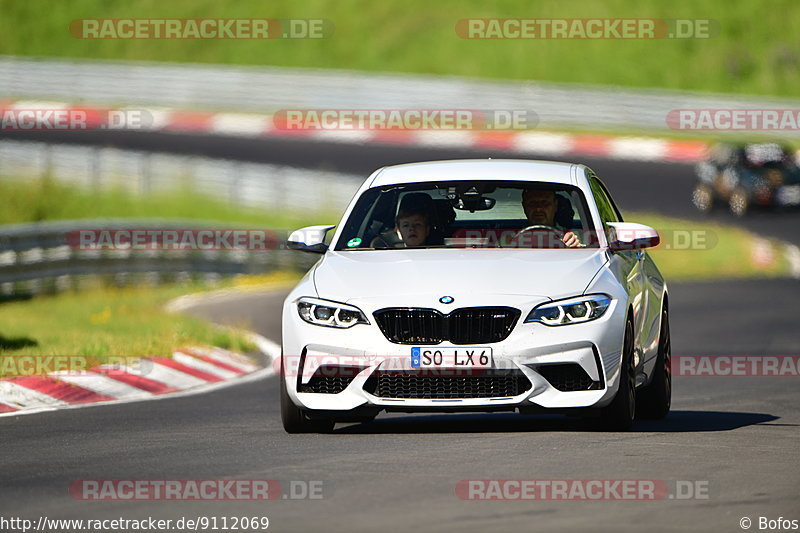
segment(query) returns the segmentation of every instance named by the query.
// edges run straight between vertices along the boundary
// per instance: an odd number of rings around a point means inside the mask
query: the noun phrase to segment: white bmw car
[[[336,422],[372,420],[379,412],[446,412],[479,411],[557,412],[593,417],[609,430],[628,430],[636,417],[663,418],[670,409],[671,387],[667,284],[645,249],[659,244],[658,232],[644,225],[625,222],[604,185],[591,169],[579,164],[525,160],[454,160],[390,166],[377,170],[362,184],[331,239],[326,236],[336,226],[314,226],[293,232],[287,246],[320,255],[319,260],[287,297],[282,314],[281,402],[282,420],[287,433],[329,431]]]

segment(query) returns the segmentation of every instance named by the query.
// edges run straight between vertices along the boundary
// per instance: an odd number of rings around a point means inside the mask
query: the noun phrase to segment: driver
[[[565,233],[561,239],[567,247],[579,247],[583,246],[575,234],[562,227],[555,222],[555,217],[558,206],[555,191],[546,189],[525,189],[522,194],[522,206],[530,225],[542,225],[552,227]]]

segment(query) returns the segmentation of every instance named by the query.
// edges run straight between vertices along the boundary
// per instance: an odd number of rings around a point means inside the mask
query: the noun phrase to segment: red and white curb
[[[756,268],[763,269],[769,269],[774,268],[781,259],[785,260],[788,265],[789,275],[793,278],[800,279],[800,249],[797,245],[785,242],[775,239],[769,239],[757,236],[753,236],[750,249],[750,258],[752,263]]]
[[[705,141],[691,140],[671,140],[654,137],[641,137],[558,133],[542,131],[440,130],[323,130],[313,129],[295,130],[283,129],[276,126],[271,115],[263,114],[207,112],[161,108],[121,107],[115,108],[100,106],[74,105],[61,102],[29,101],[0,101],[0,112],[29,110],[86,112],[88,128],[117,129],[248,137],[262,137],[304,139],[355,144],[374,144],[473,149],[491,149],[554,156],[590,156],[620,159],[651,161],[694,162],[704,158],[709,145]],[[113,125],[103,123],[110,111],[118,111],[122,117],[126,113],[137,113],[146,119],[143,124]]]
[[[800,279],[800,249],[797,245],[785,243],[784,246],[785,256],[789,264],[790,272],[791,276],[797,279]]]
[[[215,347],[190,347],[176,350],[171,358],[155,357],[143,358],[128,366],[99,365],[87,371],[58,371],[43,375],[33,375],[5,378],[0,379],[0,416],[14,416],[58,409],[142,401],[197,394],[265,377],[274,373],[272,365],[261,367],[245,356],[231,351]],[[280,355],[280,347],[269,340],[249,332],[248,337],[267,355],[273,359]]]

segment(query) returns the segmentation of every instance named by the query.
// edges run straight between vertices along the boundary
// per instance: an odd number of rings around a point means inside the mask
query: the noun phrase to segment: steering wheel
[[[545,225],[532,225],[519,230],[504,247],[542,248],[567,248],[567,245],[562,240],[566,232],[551,226]],[[549,246],[535,246],[535,244],[547,242]],[[526,234],[532,234],[530,238],[526,239],[522,238]],[[541,237],[535,241],[533,235],[537,234]],[[547,235],[547,241],[543,241],[542,236]],[[558,243],[554,246],[549,243]],[[549,235],[551,233],[554,235]]]

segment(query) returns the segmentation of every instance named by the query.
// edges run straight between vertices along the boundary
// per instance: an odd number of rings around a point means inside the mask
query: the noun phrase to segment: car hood
[[[594,249],[523,250],[482,249],[423,249],[419,250],[396,250],[328,252],[317,265],[314,272],[314,283],[319,297],[344,302],[352,302],[365,299],[392,297],[396,303],[421,295],[428,299],[432,296],[466,296],[470,299],[487,295],[509,295],[558,299],[581,294],[607,259],[605,251]]]

